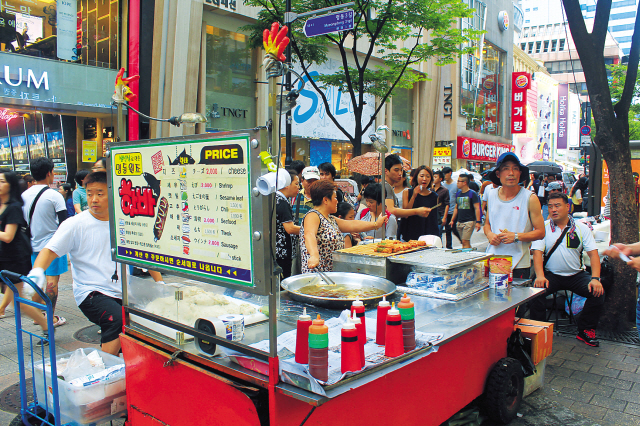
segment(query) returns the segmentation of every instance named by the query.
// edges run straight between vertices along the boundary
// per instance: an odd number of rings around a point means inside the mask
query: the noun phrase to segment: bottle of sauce
[[[385,349],[385,356],[390,357],[396,357],[404,354],[404,349],[402,333],[402,324],[399,310],[395,308],[395,304],[393,302],[391,308],[387,313],[386,324]]]
[[[353,312],[351,317],[346,321],[354,324],[358,335],[358,345],[359,351],[360,367],[363,368],[365,364],[364,347],[365,343],[365,339],[363,339],[363,326],[361,322],[360,318],[357,317],[355,312]]]
[[[402,331],[404,351],[405,353],[415,349],[416,345],[415,338],[415,313],[414,304],[409,297],[405,293],[398,305],[398,309],[400,313],[402,326]]]
[[[326,382],[328,378],[328,328],[318,314],[316,319],[312,321],[312,324],[309,328],[309,373],[315,378],[321,381]]]
[[[312,324],[311,317],[306,312],[306,306],[303,310],[303,314],[299,316],[297,323],[296,345],[295,358],[295,362],[302,364],[308,364],[309,354],[309,328]]]
[[[385,296],[383,296],[383,300],[379,302],[377,309],[377,320],[376,335],[376,339],[375,343],[379,345],[385,345],[385,337],[386,321],[387,313],[391,307]]]
[[[355,312],[357,317],[360,318],[362,325],[366,327],[365,311],[365,307],[362,301],[357,298],[356,299],[356,300],[352,302],[351,310],[350,311],[352,317],[354,312]]]
[[[356,329],[355,324],[350,321],[343,324],[341,331],[341,372],[344,373],[349,371],[354,372],[361,370],[360,353],[358,338],[358,333]]]

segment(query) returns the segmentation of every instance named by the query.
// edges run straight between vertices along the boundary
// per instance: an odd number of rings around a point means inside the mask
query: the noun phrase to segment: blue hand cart
[[[19,365],[20,397],[21,401],[20,414],[23,425],[32,425],[65,426],[71,423],[60,424],[60,406],[58,386],[57,380],[53,379],[47,385],[47,373],[45,367],[45,348],[48,343],[49,363],[51,370],[50,378],[56,378],[57,376],[54,328],[53,322],[54,318],[52,305],[48,296],[29,278],[3,269],[0,273],[0,278],[14,292],[15,319]],[[48,328],[48,337],[44,337],[23,329],[20,303],[45,311]],[[35,386],[36,370],[34,360],[34,340],[40,343],[40,358],[42,362],[42,371],[45,390],[49,388],[51,392],[44,392],[44,401],[38,402]],[[28,336],[31,361],[30,369],[33,379],[33,388],[34,402],[28,403],[27,399],[27,389],[23,336]],[[32,287],[45,303],[44,305],[19,296],[17,289],[9,278],[21,281]],[[48,401],[49,393],[53,399],[52,403]],[[52,413],[48,407],[54,408]]]

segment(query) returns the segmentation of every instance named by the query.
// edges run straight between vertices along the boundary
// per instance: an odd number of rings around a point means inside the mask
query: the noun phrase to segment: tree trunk
[[[638,242],[638,219],[635,195],[636,191],[631,166],[631,161],[628,137],[625,133],[623,124],[617,119],[603,130],[600,126],[597,132],[596,143],[601,150],[608,167],[610,184],[611,228],[611,242],[628,244]],[[636,309],[635,296],[636,271],[620,261],[614,261],[614,282],[605,289],[605,305],[603,314],[600,320],[600,327],[607,330],[615,331],[628,330],[634,322]]]

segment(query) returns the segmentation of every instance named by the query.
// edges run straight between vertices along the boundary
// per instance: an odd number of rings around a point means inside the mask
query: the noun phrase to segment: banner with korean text
[[[522,72],[514,72],[512,75],[512,94],[511,117],[511,133],[527,133],[527,92],[531,85],[531,77],[530,73]]]

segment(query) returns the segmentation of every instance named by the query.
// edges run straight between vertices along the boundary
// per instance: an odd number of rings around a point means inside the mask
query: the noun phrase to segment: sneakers
[[[49,336],[48,331],[43,331],[43,333],[42,338],[38,339],[37,343],[36,341],[36,346],[39,347],[44,346],[48,346],[49,344]],[[48,340],[43,340],[43,339],[47,339]]]
[[[588,330],[580,330],[577,335],[576,337],[577,339],[582,341],[586,344],[593,347],[599,347],[599,342],[596,337],[595,331],[594,329],[590,329]]]

